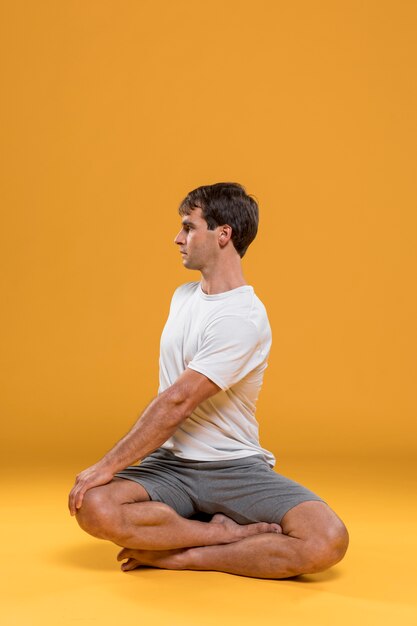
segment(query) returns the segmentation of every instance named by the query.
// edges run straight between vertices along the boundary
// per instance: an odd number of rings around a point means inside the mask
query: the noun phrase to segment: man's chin
[[[182,262],[183,260],[183,267],[185,267],[187,269],[194,270],[199,269],[193,265],[187,257],[183,257]]]

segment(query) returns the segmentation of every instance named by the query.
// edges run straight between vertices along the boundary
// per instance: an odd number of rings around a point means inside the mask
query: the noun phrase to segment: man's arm
[[[72,516],[81,507],[85,492],[94,487],[107,484],[117,472],[145,457],[165,442],[175,431],[182,422],[187,419],[199,404],[220,390],[218,386],[204,375],[187,368],[174,384],[158,396],[148,405],[130,431],[97,463],[78,474],[75,484],[69,495],[69,508]]]

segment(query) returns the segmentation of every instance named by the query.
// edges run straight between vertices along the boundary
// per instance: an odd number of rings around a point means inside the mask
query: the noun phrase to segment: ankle
[[[201,562],[202,551],[204,551],[205,547],[192,547],[184,550],[182,554],[178,555],[179,559],[180,567],[179,569],[197,570],[202,569],[201,565],[202,561]]]

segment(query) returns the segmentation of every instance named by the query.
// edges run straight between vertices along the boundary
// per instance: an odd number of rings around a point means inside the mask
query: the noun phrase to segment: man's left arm
[[[111,481],[115,474],[126,467],[144,458],[165,442],[176,430],[183,421],[188,418],[199,404],[221,390],[218,386],[206,376],[194,370],[187,368],[174,384],[159,395],[148,405],[130,431],[97,463],[78,474],[76,481],[69,495],[69,508],[72,516],[81,507],[84,495],[89,489],[106,484]]]

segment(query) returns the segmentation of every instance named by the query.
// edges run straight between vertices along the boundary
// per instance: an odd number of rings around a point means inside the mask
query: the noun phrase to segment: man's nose
[[[183,229],[181,229],[176,236],[174,240],[174,243],[177,244],[181,244],[184,240],[183,233]]]

